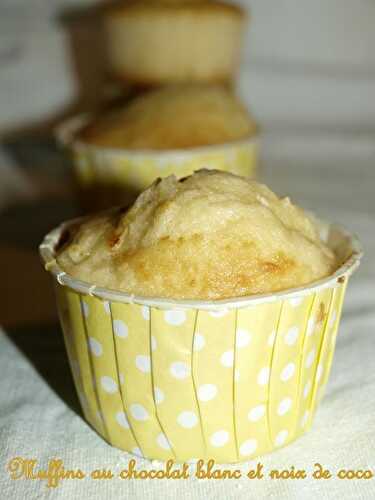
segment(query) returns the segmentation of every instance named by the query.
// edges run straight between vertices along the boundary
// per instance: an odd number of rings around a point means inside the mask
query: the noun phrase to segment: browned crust
[[[218,245],[216,249],[222,257],[223,265],[218,267],[214,266],[205,270],[200,267],[196,268],[185,258],[190,252],[184,252],[183,248],[198,249],[204,244],[202,234],[197,234],[189,238],[180,237],[179,239],[171,241],[169,237],[161,239],[154,249],[141,248],[134,252],[130,251],[125,254],[119,254],[116,260],[118,266],[126,265],[135,273],[138,281],[153,288],[156,275],[163,281],[165,288],[170,289],[172,296],[181,296],[182,289],[189,286],[194,288],[198,297],[202,299],[217,299],[245,295],[249,293],[262,293],[268,291],[264,283],[274,284],[276,280],[280,279],[282,284],[284,279],[288,279],[299,268],[294,260],[281,253],[277,254],[273,261],[257,261],[250,265],[247,258],[248,246],[254,244],[250,241],[227,245]],[[184,269],[184,282],[181,286],[176,288],[176,283],[170,271],[171,263],[171,250],[177,255],[176,264]],[[152,254],[150,259],[150,249]]]

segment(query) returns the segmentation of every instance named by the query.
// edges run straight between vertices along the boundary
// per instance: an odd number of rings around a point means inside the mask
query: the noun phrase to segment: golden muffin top
[[[331,274],[337,266],[334,254],[321,240],[315,223],[287,198],[279,198],[265,186],[249,179],[214,170],[201,170],[179,181],[173,176],[157,180],[141,194],[129,210],[115,209],[87,219],[79,225],[71,228],[68,240],[58,253],[56,260],[63,270],[72,276],[99,286],[147,297],[165,297],[175,299],[223,299],[272,292],[302,286]]]
[[[256,131],[256,124],[240,100],[229,91],[219,86],[189,86],[181,85],[154,90],[135,98],[122,108],[98,118],[82,130],[80,134],[80,140],[102,147],[135,149],[164,150],[180,149],[226,143],[251,137]]]

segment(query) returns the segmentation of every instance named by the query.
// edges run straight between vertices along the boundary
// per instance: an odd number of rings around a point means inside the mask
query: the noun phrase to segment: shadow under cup
[[[47,235],[40,249],[46,268],[54,275],[61,323],[74,380],[86,420],[108,443],[133,454],[151,459],[185,461],[201,458],[222,463],[245,461],[288,444],[309,429],[329,376],[343,301],[348,279],[359,263],[362,251],[357,240],[340,227],[321,224],[325,239],[343,263],[334,274],[311,285],[283,292],[219,301],[196,301],[142,298],[94,286],[75,279],[63,272],[55,263],[55,250],[65,226],[58,228]]]

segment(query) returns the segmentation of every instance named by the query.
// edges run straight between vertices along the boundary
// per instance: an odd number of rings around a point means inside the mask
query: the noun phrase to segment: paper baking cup
[[[218,301],[196,301],[142,298],[94,286],[75,279],[63,272],[54,259],[54,249],[66,225],[48,234],[39,249],[46,267],[55,277],[60,317],[75,383],[86,420],[110,444],[128,452],[151,459],[186,461],[196,458],[213,459],[219,463],[243,461],[264,454],[289,443],[309,429],[329,376],[345,290],[349,277],[359,263],[361,252],[358,241],[343,230],[332,226],[326,231],[331,247],[338,249],[345,262],[334,274],[309,286],[278,293]]]
[[[84,189],[97,188],[98,186],[123,188],[124,192],[137,195],[147,187],[157,178],[174,174],[179,178],[187,176],[201,168],[218,169],[243,176],[255,176],[258,155],[258,142],[257,138],[218,145],[191,148],[182,150],[153,151],[149,150],[141,151],[98,147],[75,139],[78,133],[89,120],[89,116],[79,116],[68,121],[57,130],[58,141],[69,150],[72,156],[76,177],[80,186]],[[121,191],[117,195],[121,196]]]

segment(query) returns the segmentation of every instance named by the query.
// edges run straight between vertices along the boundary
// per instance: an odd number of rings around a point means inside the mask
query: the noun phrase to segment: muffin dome
[[[211,83],[228,82],[233,78],[239,64],[241,43],[245,17],[243,10],[236,6],[219,1],[201,0],[168,0],[150,1],[119,2],[107,11],[105,18],[110,66],[113,74],[121,80],[140,86],[164,85],[170,83],[207,82]]]
[[[120,110],[102,116],[90,124],[81,132],[80,140],[102,147],[157,150],[178,149],[218,144],[249,138],[256,132],[256,125],[244,106],[239,99],[223,88],[219,87],[197,86],[175,86],[153,91],[135,98]]]
[[[320,239],[318,231],[311,219],[287,198],[279,198],[265,186],[249,179],[218,171],[202,170],[180,181],[173,176],[156,181],[140,195],[133,206],[127,211],[116,209],[89,219],[71,230],[70,238],[57,255],[57,262],[65,271],[75,277],[93,284],[142,296],[181,299],[220,299],[272,292],[304,285],[329,275],[336,267],[334,254]]]

